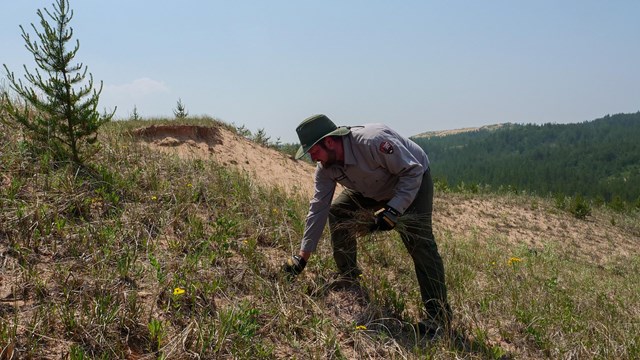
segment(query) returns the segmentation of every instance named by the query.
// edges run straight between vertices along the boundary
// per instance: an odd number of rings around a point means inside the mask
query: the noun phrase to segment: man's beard
[[[327,154],[327,160],[321,163],[324,168],[328,168],[336,164],[337,164],[337,160],[336,151],[325,148],[325,150]]]

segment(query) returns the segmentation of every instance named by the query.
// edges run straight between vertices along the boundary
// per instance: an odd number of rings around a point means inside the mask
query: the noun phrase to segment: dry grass
[[[637,250],[596,260],[574,255],[545,232],[539,233],[537,247],[514,243],[499,232],[453,232],[443,219],[445,210],[456,216],[454,209],[444,206],[446,201],[473,201],[481,197],[437,194],[434,225],[446,272],[457,337],[432,343],[417,337],[411,325],[419,316],[421,302],[410,259],[396,233],[366,235],[360,243],[360,262],[364,272],[360,289],[333,290],[330,285],[334,270],[329,241],[324,241],[303,275],[291,283],[280,272],[280,263],[298,248],[308,204],[303,198],[289,196],[281,189],[263,186],[250,177],[210,159],[186,159],[154,151],[135,141],[130,131],[140,124],[112,123],[101,132],[102,148],[92,175],[71,172],[63,165],[53,170],[22,148],[16,136],[0,128],[2,144],[0,193],[0,359],[33,358],[127,358],[131,359],[248,358],[494,359],[505,358],[636,358],[640,356],[640,296],[638,292],[640,261]],[[538,214],[554,212],[544,199],[519,198],[483,195],[489,201]],[[612,223],[610,214],[594,208],[594,217],[637,240],[638,214],[627,214]],[[370,224],[370,213],[361,213],[354,222]],[[198,118],[197,125],[220,126],[215,122]]]

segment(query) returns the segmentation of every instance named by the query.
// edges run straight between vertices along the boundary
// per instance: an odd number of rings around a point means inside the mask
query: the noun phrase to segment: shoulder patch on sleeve
[[[393,146],[390,142],[386,141],[382,141],[379,146],[379,149],[382,153],[391,154],[395,151],[394,150]]]

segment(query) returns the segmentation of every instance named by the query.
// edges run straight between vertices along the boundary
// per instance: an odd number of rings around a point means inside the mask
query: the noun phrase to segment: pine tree
[[[134,105],[134,107],[130,117],[130,120],[135,121],[137,121],[141,119],[141,117],[137,109],[137,106]]]
[[[186,111],[186,107],[185,106],[182,102],[180,98],[179,98],[177,102],[176,108],[174,111],[174,115],[175,115],[177,119],[185,119],[188,115],[188,111]]]
[[[57,160],[69,160],[80,166],[96,149],[97,131],[101,125],[111,120],[115,112],[100,114],[97,110],[102,83],[97,91],[93,87],[93,76],[89,73],[88,81],[85,81],[88,68],[81,63],[72,62],[80,48],[78,39],[68,51],[73,35],[73,30],[69,25],[73,15],[68,0],[58,0],[53,5],[53,13],[46,9],[37,11],[40,21],[41,31],[32,23],[37,39],[33,40],[21,25],[20,27],[26,48],[32,53],[37,66],[35,72],[31,72],[24,66],[26,80],[30,86],[23,83],[3,64],[12,89],[19,99],[11,100],[7,91],[3,89],[3,104],[7,117],[6,123],[19,127],[24,131],[25,137],[37,150],[50,154]]]

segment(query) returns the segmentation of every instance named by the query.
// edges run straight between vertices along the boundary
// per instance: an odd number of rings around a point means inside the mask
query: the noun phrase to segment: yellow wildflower
[[[156,197],[155,195],[151,197],[151,200],[156,201],[157,201],[158,197],[157,199],[157,195]]]
[[[514,265],[512,264],[520,262],[522,261],[522,258],[515,257],[511,257],[508,261],[509,266],[510,265]]]
[[[181,295],[185,293],[185,289],[178,287],[176,287],[173,292],[173,295]]]
[[[367,330],[367,327],[364,325],[359,325],[354,329],[359,330]]]

